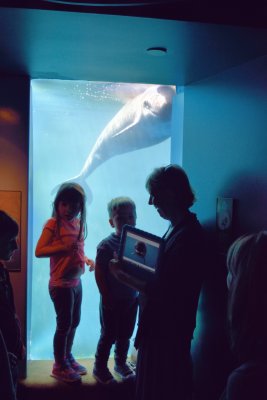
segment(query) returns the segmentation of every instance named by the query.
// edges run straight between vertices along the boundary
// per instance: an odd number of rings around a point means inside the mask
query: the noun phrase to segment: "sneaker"
[[[60,364],[56,363],[53,364],[53,368],[52,371],[51,376],[61,381],[71,383],[78,382],[82,381],[80,375],[75,372],[71,367],[69,363],[68,363],[66,359],[64,362]]]
[[[87,369],[83,365],[79,364],[71,354],[68,358],[68,361],[71,367],[77,374],[82,375],[86,375],[87,373]]]
[[[134,372],[127,363],[123,364],[116,364],[115,363],[114,370],[122,379],[126,379],[130,377],[130,376],[134,376],[135,374]]]
[[[99,383],[103,384],[107,384],[114,383],[115,381],[115,380],[109,369],[107,367],[101,368],[94,367],[93,372],[93,376]]]

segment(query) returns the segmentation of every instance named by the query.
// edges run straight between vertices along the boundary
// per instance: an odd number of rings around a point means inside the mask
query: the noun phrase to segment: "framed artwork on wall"
[[[5,263],[9,271],[21,271],[21,209],[22,191],[14,191],[0,190],[0,210],[2,210],[9,214],[19,225],[18,243],[18,247],[17,251],[15,251],[11,260]]]

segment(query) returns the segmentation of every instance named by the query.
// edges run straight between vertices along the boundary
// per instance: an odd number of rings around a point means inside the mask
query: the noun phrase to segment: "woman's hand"
[[[109,268],[111,273],[115,276],[116,276],[120,273],[122,269],[122,265],[120,261],[118,259],[114,258],[115,259],[111,259],[109,263]]]
[[[90,273],[91,272],[95,270],[95,265],[94,260],[90,259],[89,258],[85,256],[85,259],[84,260],[87,266],[88,264],[89,268]]]
[[[146,287],[145,281],[141,281],[141,280],[130,275],[126,272],[124,271],[122,262],[118,260],[117,256],[114,252],[114,257],[109,263],[109,268],[112,274],[122,283],[130,287],[135,290],[141,292],[145,291],[145,285]]]

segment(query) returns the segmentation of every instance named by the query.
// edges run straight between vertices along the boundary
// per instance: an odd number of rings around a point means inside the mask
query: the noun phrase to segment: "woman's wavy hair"
[[[227,254],[227,264],[229,272],[233,275],[230,284],[228,306],[228,318],[230,334],[230,339],[232,350],[240,361],[267,355],[267,231],[262,231],[256,234],[245,235],[239,238],[231,245]]]
[[[53,203],[52,217],[56,218],[57,222],[57,234],[59,233],[60,221],[58,217],[58,210],[59,202],[62,201],[70,203],[80,203],[80,212],[78,216],[80,223],[80,227],[79,232],[78,239],[84,238],[87,236],[86,213],[86,197],[85,193],[83,189],[79,184],[72,182],[67,182],[62,184],[59,188]]]
[[[188,177],[183,168],[175,164],[171,164],[165,167],[155,168],[152,172],[148,177],[146,181],[146,188],[150,194],[157,195],[164,194],[166,190],[172,192],[177,202],[182,207],[188,209],[193,205],[196,200],[194,192],[189,182]]]

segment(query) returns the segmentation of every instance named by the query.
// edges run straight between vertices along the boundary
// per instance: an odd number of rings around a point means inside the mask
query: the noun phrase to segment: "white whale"
[[[170,137],[171,131],[170,126],[171,122],[172,104],[172,99],[175,93],[174,86],[153,85],[137,96],[125,104],[106,126],[100,134],[89,154],[79,174],[68,180],[70,182],[77,182],[83,187],[87,194],[88,201],[91,202],[92,198],[92,194],[90,189],[85,180],[97,167],[109,159],[118,155],[154,145],[163,141]]]

